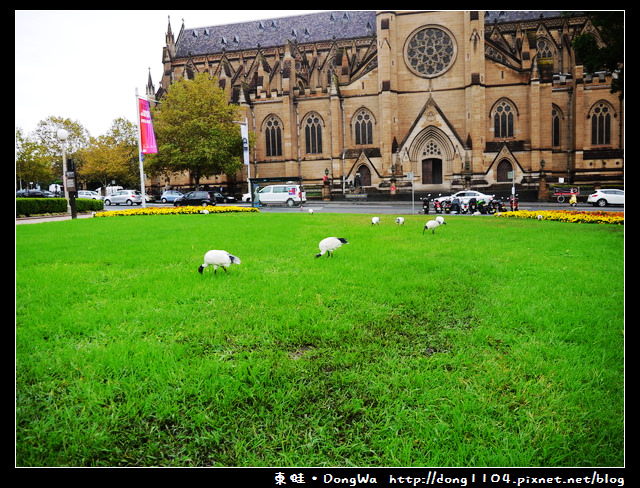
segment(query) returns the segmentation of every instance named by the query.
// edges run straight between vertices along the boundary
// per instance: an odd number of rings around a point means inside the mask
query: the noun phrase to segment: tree
[[[38,144],[24,135],[21,129],[17,129],[15,138],[16,144],[16,188],[24,189],[29,187],[29,183],[36,182],[42,183],[51,181],[55,179],[51,162],[48,157],[42,155]]]
[[[190,172],[199,189],[200,179],[223,173],[231,177],[242,168],[242,142],[237,121],[239,117],[239,107],[228,104],[226,94],[219,86],[216,78],[211,79],[205,74],[198,74],[193,80],[185,79],[173,83],[161,102],[153,111],[153,121],[159,153],[145,156],[145,172],[152,175]]]
[[[599,11],[597,12],[588,12],[593,24],[597,29],[600,36],[601,42],[588,32],[578,36],[574,39],[573,44],[577,57],[583,62],[586,71],[591,73],[601,70],[605,70],[614,73],[611,92],[619,94],[621,100],[624,94],[624,11]]]
[[[65,148],[68,159],[74,157],[75,153],[85,146],[90,138],[88,132],[80,123],[60,117],[50,116],[38,123],[35,131],[26,137],[20,128],[16,133],[16,170],[17,186],[25,182],[37,182],[44,186],[53,182],[62,183],[62,143],[57,137],[57,131],[63,128],[68,131],[69,137],[66,142]]]
[[[110,130],[104,135],[95,138],[91,138],[88,146],[77,153],[79,163],[78,176],[79,180],[86,184],[94,183],[104,187],[109,185],[113,179],[123,186],[139,186],[138,151],[136,128],[134,124],[123,118],[113,120]]]

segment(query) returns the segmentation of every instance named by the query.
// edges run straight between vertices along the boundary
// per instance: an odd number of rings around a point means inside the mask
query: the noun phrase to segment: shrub
[[[27,216],[63,213],[67,213],[67,200],[63,198],[16,198],[16,216]],[[100,211],[104,209],[104,203],[102,200],[84,199],[76,199],[76,211],[81,212]]]
[[[77,212],[81,212],[100,211],[104,210],[104,203],[102,200],[88,199],[76,199],[76,208]]]
[[[16,198],[16,216],[21,215],[30,216],[40,214],[63,213],[67,211],[67,201],[63,198]]]

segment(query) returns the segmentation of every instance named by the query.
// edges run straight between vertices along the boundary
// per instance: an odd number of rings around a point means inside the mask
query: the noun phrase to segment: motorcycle
[[[460,206],[460,212],[461,214],[465,214],[469,212],[469,206],[468,202],[461,201]]]
[[[450,207],[451,213],[461,213],[461,208],[460,199],[458,198],[454,198],[451,203],[451,209]]]
[[[469,213],[474,214],[479,211],[478,208],[478,206],[476,198],[470,198],[468,204],[468,209]]]
[[[434,211],[439,214],[443,213],[443,203],[436,199],[434,199]]]
[[[423,211],[424,214],[429,214],[429,202],[431,195],[430,193],[427,197],[421,198],[422,201]]]
[[[451,213],[452,207],[452,203],[450,199],[447,199],[442,202],[442,204],[444,213],[448,213],[447,214]]]
[[[506,206],[503,201],[499,198],[495,198],[493,199],[492,199],[489,205],[489,212],[490,214],[494,214],[497,212],[506,212]]]
[[[477,209],[481,214],[485,214],[489,213],[489,209],[487,204],[485,200],[483,199],[477,201]]]

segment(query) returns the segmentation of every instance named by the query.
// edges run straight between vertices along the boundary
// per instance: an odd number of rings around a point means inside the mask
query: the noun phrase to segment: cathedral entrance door
[[[422,184],[442,184],[443,180],[442,173],[442,160],[437,158],[430,158],[422,160]]]
[[[359,174],[359,182],[360,184],[355,186],[360,186],[364,187],[367,186],[371,186],[371,172],[368,166],[364,165],[361,165],[358,169],[357,173]]]

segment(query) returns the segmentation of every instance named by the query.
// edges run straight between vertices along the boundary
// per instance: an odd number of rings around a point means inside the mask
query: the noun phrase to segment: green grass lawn
[[[382,217],[382,225],[372,226],[368,215],[303,213],[140,216],[90,219],[16,226],[16,466],[623,466],[624,454],[624,227],[484,217],[447,216],[447,224],[423,235],[425,216],[405,216],[405,226],[394,225],[392,216]],[[196,271],[209,249],[225,249],[243,260],[227,272]],[[319,240],[330,235],[350,240],[331,257],[314,258]]]

